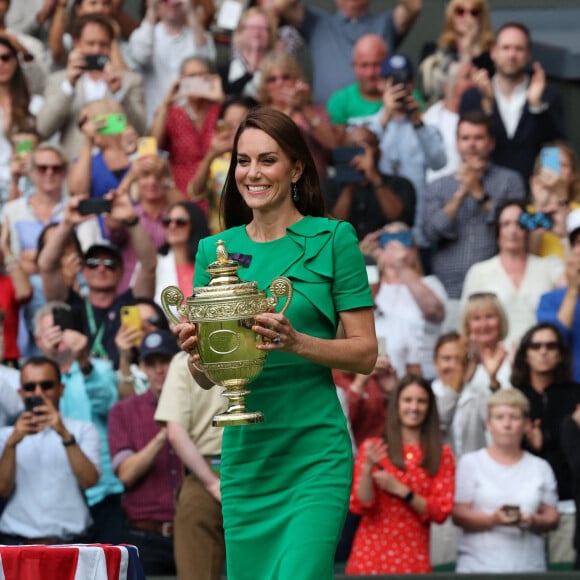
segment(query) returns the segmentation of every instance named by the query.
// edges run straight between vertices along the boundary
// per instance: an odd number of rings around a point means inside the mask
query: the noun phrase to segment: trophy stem
[[[225,385],[227,390],[221,394],[228,399],[228,407],[225,412],[215,416],[211,424],[217,427],[238,426],[262,423],[264,419],[262,412],[250,412],[246,411],[245,397],[250,391],[246,390],[243,385]]]

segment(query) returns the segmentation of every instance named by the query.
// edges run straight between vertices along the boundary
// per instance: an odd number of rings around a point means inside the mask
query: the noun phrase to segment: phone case
[[[157,140],[153,137],[143,137],[138,140],[138,157],[153,155],[157,155]]]

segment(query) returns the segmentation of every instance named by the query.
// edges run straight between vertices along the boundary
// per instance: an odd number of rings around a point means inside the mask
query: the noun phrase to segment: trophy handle
[[[170,320],[177,325],[181,323],[181,322],[175,315],[170,308],[172,306],[176,306],[178,313],[183,311],[182,305],[184,297],[184,294],[180,288],[176,286],[169,286],[162,291],[160,299],[164,311]]]
[[[293,297],[293,289],[291,281],[286,277],[281,276],[274,279],[269,287],[272,297],[267,300],[274,309],[277,304],[280,297],[287,296],[286,302],[279,313],[282,314],[286,311]]]

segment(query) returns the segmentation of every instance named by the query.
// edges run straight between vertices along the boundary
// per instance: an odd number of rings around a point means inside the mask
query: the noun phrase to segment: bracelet
[[[64,447],[68,447],[76,444],[76,440],[74,436],[74,435],[71,434],[71,438],[66,441],[63,440],[62,443]]]
[[[120,371],[118,371],[117,374],[117,378],[118,382],[128,384],[130,384],[134,382],[134,376],[132,375],[127,375],[129,376],[122,375]]]
[[[409,490],[409,491],[406,495],[401,498],[405,503],[411,503],[413,499],[415,494],[414,493],[412,490]]]

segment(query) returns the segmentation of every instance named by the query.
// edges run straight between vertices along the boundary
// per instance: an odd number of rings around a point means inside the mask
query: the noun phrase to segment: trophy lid
[[[243,284],[242,280],[238,277],[237,273],[241,266],[238,261],[229,259],[228,253],[223,240],[217,240],[216,256],[217,260],[209,265],[206,271],[209,272],[211,278],[208,287],[221,286],[235,284]]]

